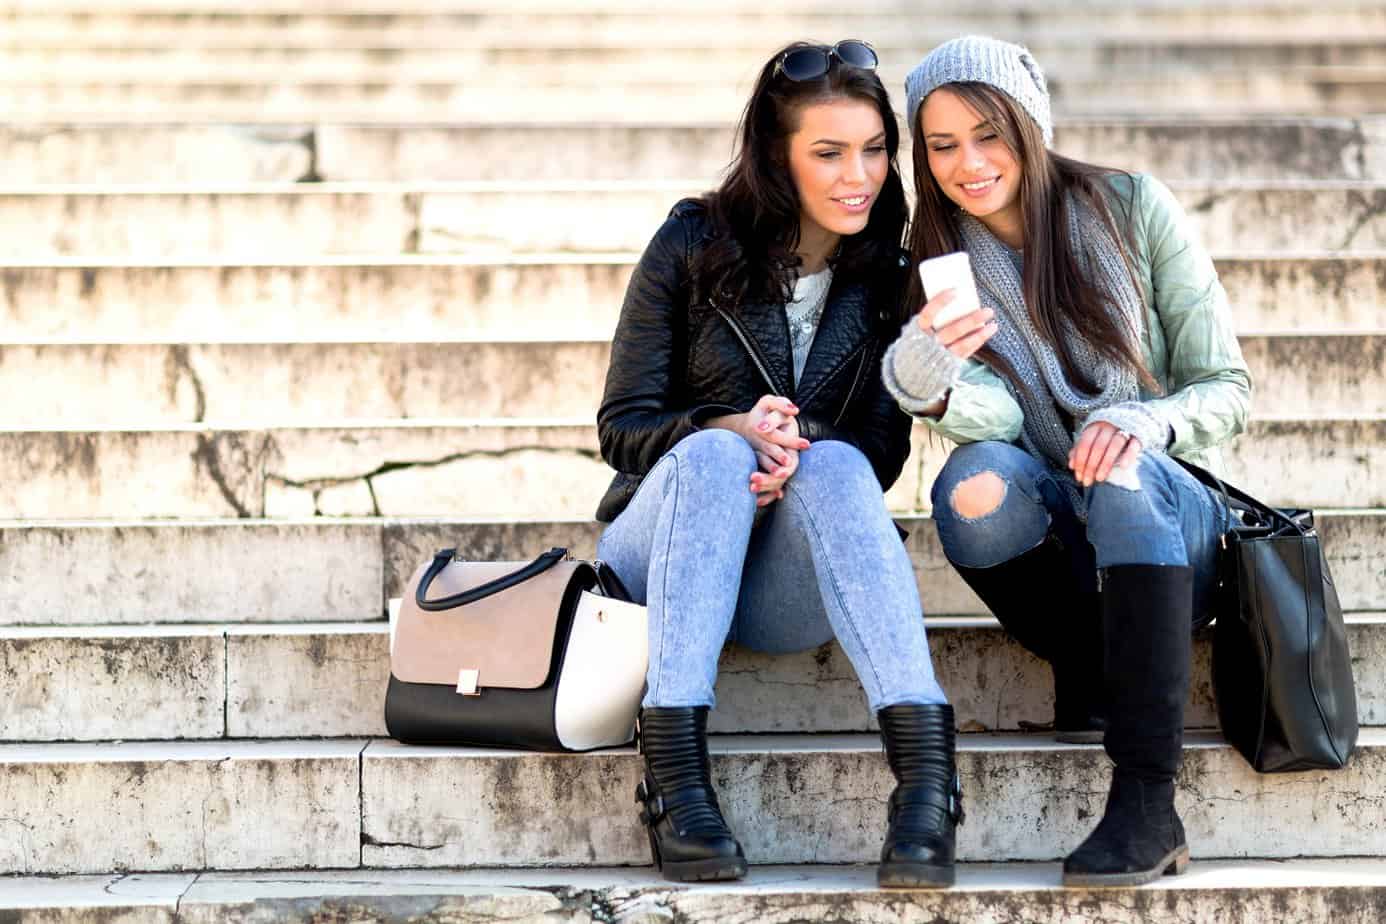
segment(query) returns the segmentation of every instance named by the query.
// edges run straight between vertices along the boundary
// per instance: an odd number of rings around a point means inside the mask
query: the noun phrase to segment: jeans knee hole
[[[990,471],[985,471],[968,477],[955,486],[950,496],[950,504],[953,512],[964,522],[974,522],[995,514],[1001,507],[1008,493],[1009,483],[997,473]]]

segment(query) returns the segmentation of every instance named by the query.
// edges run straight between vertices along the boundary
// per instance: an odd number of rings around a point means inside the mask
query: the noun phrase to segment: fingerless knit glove
[[[945,392],[958,381],[964,362],[939,343],[933,335],[925,331],[912,319],[902,329],[901,336],[886,350],[882,365],[883,382],[902,409],[916,415],[941,398]]]

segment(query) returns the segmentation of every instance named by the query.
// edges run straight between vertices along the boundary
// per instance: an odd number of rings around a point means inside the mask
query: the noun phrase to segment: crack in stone
[[[306,173],[297,179],[297,183],[315,183],[322,182],[323,178],[319,171],[319,142],[318,133],[315,126],[296,141],[304,146],[309,156],[309,161]]]
[[[169,384],[170,399],[176,404],[178,383],[185,375],[194,390],[195,404],[193,422],[204,422],[206,416],[207,404],[205,388],[196,370],[192,365],[189,347],[183,344],[171,346],[165,363],[166,376]]]
[[[251,438],[263,440],[257,445],[244,446],[238,434],[220,433],[209,434],[204,432],[196,434],[196,446],[192,454],[192,460],[196,469],[206,473],[211,479],[224,499],[239,518],[249,518],[256,515],[238,496],[223,465],[222,448],[244,454],[243,465],[252,480],[258,471],[263,472],[268,460],[278,455],[277,448],[272,438],[267,435]],[[260,480],[262,495],[265,475]]]
[[[417,468],[431,468],[476,458],[500,459],[524,452],[534,452],[563,456],[574,456],[600,462],[600,454],[596,450],[580,448],[560,448],[536,445],[522,445],[503,449],[474,449],[452,453],[436,459],[426,460],[385,462],[370,471],[350,475],[295,479],[280,474],[268,473],[267,480],[272,480],[283,486],[315,492],[364,480],[369,489],[375,515],[382,516],[372,480],[390,473]]]
[[[406,193],[404,197],[404,207],[409,216],[409,231],[406,239],[403,243],[403,253],[408,254],[419,253],[423,231],[422,226],[422,214],[423,196],[419,193]]]
[[[23,858],[23,868],[19,870],[9,870],[8,873],[19,873],[28,874],[31,868],[31,859],[30,846],[33,836],[33,831],[25,821],[19,818],[9,817],[0,817],[0,825],[11,824],[20,828],[23,833],[21,837],[21,846]]]
[[[426,844],[417,844],[405,841],[395,842],[382,841],[363,831],[361,835],[362,848],[369,846],[384,848],[397,847],[427,851],[433,851],[441,849],[447,846],[446,842],[432,845]]]
[[[1370,141],[1362,121],[1355,118],[1352,122],[1352,129],[1349,144],[1355,147],[1355,155],[1350,158],[1355,166],[1354,177],[1360,179],[1368,178],[1367,157],[1367,151]]]
[[[1344,250],[1351,248],[1358,234],[1371,222],[1375,219],[1386,215],[1386,190],[1374,190],[1370,199],[1364,203],[1365,208],[1356,218],[1339,245],[1337,249]]]

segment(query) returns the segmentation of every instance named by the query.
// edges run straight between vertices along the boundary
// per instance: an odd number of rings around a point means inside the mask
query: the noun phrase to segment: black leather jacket
[[[902,250],[898,264],[867,279],[835,279],[800,382],[795,383],[787,322],[782,304],[743,305],[734,309],[703,305],[690,312],[692,260],[709,229],[703,206],[686,199],[676,205],[643,254],[631,278],[616,331],[597,425],[602,456],[618,473],[597,508],[596,519],[609,523],[623,510],[644,476],[668,450],[711,417],[749,411],[764,394],[790,396],[799,407],[799,433],[808,441],[840,440],[858,447],[869,460],[884,491],[896,481],[908,456],[911,421],[881,384],[880,363],[886,347],[899,333],[898,309],[910,260]]]

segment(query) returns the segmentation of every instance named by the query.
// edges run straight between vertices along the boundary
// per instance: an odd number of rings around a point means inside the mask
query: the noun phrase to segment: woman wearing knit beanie
[[[1174,804],[1174,780],[1182,759],[1183,710],[1189,688],[1191,633],[1213,586],[1219,502],[1170,458],[1171,454],[1217,469],[1218,446],[1244,429],[1251,381],[1234,335],[1227,300],[1211,263],[1170,192],[1154,178],[1091,166],[1049,151],[1053,126],[1044,74],[1024,47],[971,35],[944,44],[927,55],[906,79],[917,200],[909,236],[916,261],[964,249],[970,257],[982,307],[951,323],[933,324],[952,296],[936,292],[885,355],[883,379],[905,409],[957,445],[932,489],[934,517],[946,556],[1016,639],[1052,664],[1055,686],[1055,726],[1061,741],[1102,740],[1114,766],[1105,814],[1095,830],[1064,862],[1064,882],[1073,885],[1134,885],[1183,869],[1190,853]],[[916,284],[912,305],[925,301]]]
[[[597,551],[650,612],[649,666],[640,724],[645,773],[636,795],[655,861],[670,880],[738,879],[748,866],[714,793],[706,734],[721,650],[727,640],[768,654],[810,650],[836,637],[856,670],[882,731],[889,765],[896,778],[878,879],[885,886],[938,887],[954,882],[954,831],[962,816],[954,756],[955,715],[933,673],[914,570],[882,496],[898,477],[909,453],[910,422],[874,372],[907,313],[903,297],[911,266],[898,245],[909,213],[896,160],[900,132],[870,46],[849,39],[830,46],[796,42],[765,63],[744,114],[736,157],[717,190],[676,204],[633,271],[617,327],[597,425],[603,458],[618,472],[595,514],[607,523]]]

